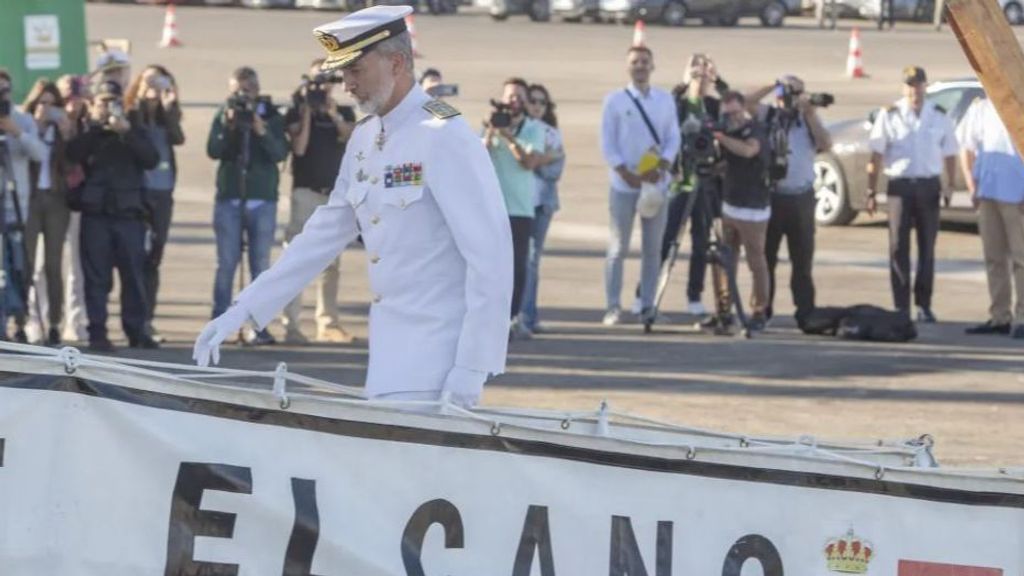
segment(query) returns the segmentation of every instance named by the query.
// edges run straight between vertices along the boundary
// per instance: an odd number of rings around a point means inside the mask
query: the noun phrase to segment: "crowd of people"
[[[763,331],[774,317],[779,252],[785,240],[791,264],[790,285],[797,324],[802,328],[817,308],[813,271],[815,232],[815,156],[833,146],[817,110],[828,103],[811,96],[800,79],[789,75],[746,94],[730,89],[709,57],[694,53],[681,83],[669,92],[653,86],[654,53],[638,45],[627,54],[628,85],[604,99],[600,148],[609,167],[609,243],[605,268],[606,326],[623,323],[623,265],[637,218],[641,229],[641,277],[630,312],[645,323],[657,321],[659,273],[667,259],[675,258],[682,230],[688,228],[691,248],[686,282],[687,311],[715,332],[729,332],[735,324],[737,262],[742,251],[753,278],[746,329]],[[113,351],[107,330],[107,304],[116,268],[120,278],[121,323],[130,347],[155,348],[163,340],[154,325],[162,260],[172,220],[177,170],[174,148],[185,143],[177,83],[169,70],[154,64],[132,78],[126,54],[108,50],[89,80],[71,76],[36,81],[23,105],[0,115],[11,185],[2,208],[3,264],[9,282],[0,295],[3,336],[21,342],[87,341],[92,350]],[[933,322],[934,257],[941,203],[960,163],[978,211],[992,301],[991,318],[968,333],[1024,335],[1024,168],[990,103],[978,102],[957,132],[945,111],[925,100],[926,73],[915,66],[905,70],[903,100],[879,113],[871,132],[868,211],[875,211],[879,175],[886,174],[893,306],[909,318],[914,304],[918,322]],[[250,281],[269,267],[275,236],[281,164],[291,158],[292,185],[284,245],[298,235],[315,211],[327,203],[357,120],[353,107],[339,104],[334,93],[341,77],[322,73],[318,58],[284,112],[261,93],[258,72],[243,66],[229,76],[228,98],[215,115],[207,140],[207,155],[218,163],[213,219],[217,258],[211,317],[219,317],[232,303],[236,273],[247,262]],[[548,230],[559,205],[558,186],[567,161],[554,102],[547,87],[510,77],[480,133],[500,184],[512,233],[514,270],[510,339],[522,341],[543,330],[538,303],[541,262]],[[347,344],[354,339],[339,321],[339,258],[316,279],[315,341]],[[283,311],[284,341],[292,345],[311,341],[301,328],[301,295]],[[457,95],[457,86],[444,84],[440,71],[430,68],[419,77],[420,87],[437,99]],[[277,342],[265,327],[244,336],[258,346]],[[915,230],[919,257],[914,282],[910,270],[910,239]],[[703,306],[708,266],[712,266],[713,310]],[[0,100],[10,97],[12,77],[0,70]]]

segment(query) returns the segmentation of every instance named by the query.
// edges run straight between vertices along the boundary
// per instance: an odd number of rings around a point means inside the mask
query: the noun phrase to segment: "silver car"
[[[896,19],[923,21],[932,21],[936,4],[935,0],[893,0],[893,8]],[[881,0],[843,0],[840,2],[846,8],[864,18],[877,20],[882,10],[881,5]],[[1024,23],[1024,5],[1021,0],[998,0],[1009,22],[1013,25],[1019,25]]]

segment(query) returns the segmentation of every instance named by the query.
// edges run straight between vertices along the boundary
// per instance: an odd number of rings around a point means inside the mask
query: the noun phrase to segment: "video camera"
[[[491,99],[490,103],[493,109],[488,122],[490,127],[500,129],[509,127],[512,123],[512,109],[510,105]]]
[[[698,177],[709,177],[713,175],[714,169],[720,157],[714,136],[714,132],[724,132],[726,128],[723,124],[710,119],[702,122],[691,116],[681,127],[683,139],[683,159]]]
[[[327,103],[328,85],[335,84],[339,84],[343,82],[342,78],[333,74],[321,73],[312,77],[305,75],[302,76],[302,83],[299,88],[293,95],[293,103],[295,107],[300,107],[304,103],[313,108],[322,107]]]

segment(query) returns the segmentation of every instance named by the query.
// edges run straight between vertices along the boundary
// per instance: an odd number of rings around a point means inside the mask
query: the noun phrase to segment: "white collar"
[[[414,84],[405,97],[390,111],[380,118],[382,129],[387,134],[397,129],[411,113],[420,108],[431,99],[422,89],[419,85]]]
[[[642,91],[631,82],[627,87],[627,90],[631,91],[634,95],[642,99],[646,99],[652,96],[654,92],[654,86],[649,84],[646,94]]]

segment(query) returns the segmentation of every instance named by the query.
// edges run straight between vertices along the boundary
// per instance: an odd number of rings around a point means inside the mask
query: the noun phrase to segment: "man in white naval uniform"
[[[232,308],[206,326],[195,343],[194,360],[205,367],[211,358],[218,363],[218,345],[250,319],[263,328],[360,233],[365,243],[373,301],[369,320],[369,363],[365,394],[372,399],[436,400],[446,393],[455,404],[475,405],[487,378],[505,370],[512,285],[512,248],[509,221],[493,166],[479,139],[454,108],[430,98],[414,81],[411,43],[403,21],[411,8],[379,6],[362,10],[314,31],[328,52],[324,70],[341,70],[346,87],[368,117],[356,125],[328,203],[318,209],[275,264],[241,293]]]

